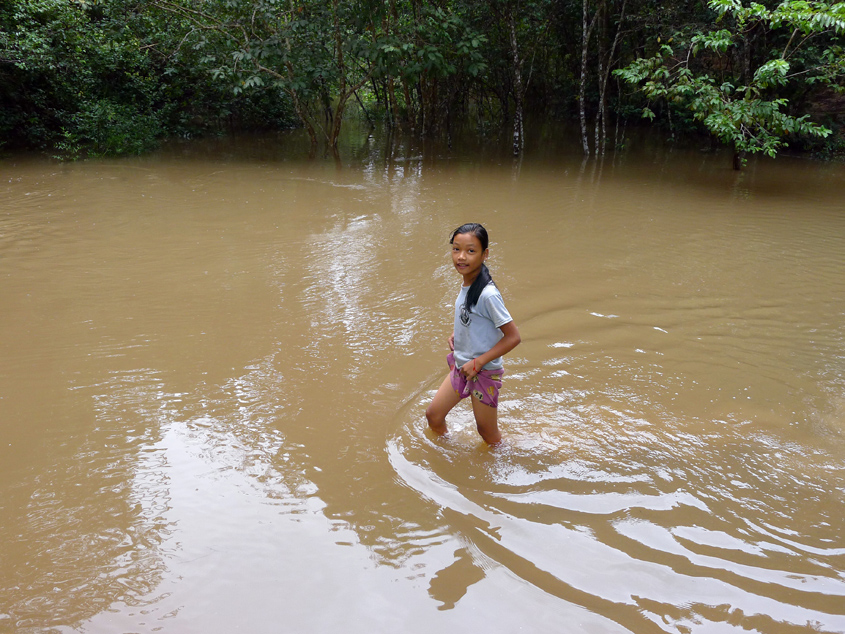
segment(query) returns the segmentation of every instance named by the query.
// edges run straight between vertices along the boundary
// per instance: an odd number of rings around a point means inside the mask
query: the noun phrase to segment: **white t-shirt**
[[[513,321],[505,306],[501,295],[495,284],[489,283],[484,287],[477,303],[467,315],[465,307],[466,296],[469,287],[463,285],[455,303],[454,351],[457,368],[487,352],[503,337],[499,327]],[[483,369],[495,370],[503,368],[503,357],[498,357],[485,365]]]

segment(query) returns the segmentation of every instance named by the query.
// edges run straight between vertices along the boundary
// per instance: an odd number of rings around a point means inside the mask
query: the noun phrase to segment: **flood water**
[[[60,164],[41,158],[4,159],[0,171],[0,631],[113,633],[438,632],[845,632],[845,167],[789,158],[754,161],[737,175],[724,154],[637,148],[599,164],[581,162],[576,143],[539,149],[516,165],[504,154],[378,140],[347,142],[338,161],[309,157],[296,133],[272,139],[181,143],[144,158]],[[481,442],[466,403],[452,411],[449,436],[437,439],[425,430],[424,409],[443,377],[453,303],[461,282],[448,257],[448,233],[467,220],[485,223],[491,235],[489,267],[524,340],[507,358],[499,415],[504,444],[492,450]]]

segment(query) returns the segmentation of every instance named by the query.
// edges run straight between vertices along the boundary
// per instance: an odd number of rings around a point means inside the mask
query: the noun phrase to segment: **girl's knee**
[[[473,400],[473,406],[477,431],[484,441],[490,444],[497,444],[501,439],[501,434],[498,427],[498,415],[497,409],[486,405],[479,401]]]
[[[430,406],[426,410],[425,415],[429,426],[435,433],[442,434],[448,430],[445,421],[445,416],[440,414]]]
[[[477,431],[482,438],[487,444],[492,445],[498,444],[501,440],[501,433],[499,430],[497,425],[489,426],[490,425],[484,426],[477,424]]]

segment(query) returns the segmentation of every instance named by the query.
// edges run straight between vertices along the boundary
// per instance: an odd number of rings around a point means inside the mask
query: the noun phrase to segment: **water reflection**
[[[132,373],[119,373],[97,386],[74,386],[75,390],[92,398],[93,428],[79,437],[53,434],[55,462],[45,469],[28,469],[10,493],[18,504],[5,506],[3,524],[4,564],[10,584],[2,588],[3,601],[15,631],[42,631],[46,628],[78,624],[118,601],[132,607],[145,606],[168,570],[161,550],[174,528],[166,517],[170,504],[167,467],[160,444],[159,419],[169,404],[159,376],[153,370]]]

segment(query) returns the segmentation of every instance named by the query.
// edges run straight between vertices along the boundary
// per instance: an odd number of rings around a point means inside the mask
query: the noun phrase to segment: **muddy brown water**
[[[788,158],[754,161],[740,175],[730,171],[725,155],[666,149],[635,149],[597,165],[554,147],[515,164],[504,155],[365,140],[343,148],[340,160],[309,159],[294,133],[274,139],[181,144],[140,159],[58,163],[36,158],[4,159],[0,170],[0,632],[531,632],[844,632],[845,613],[845,167]],[[443,376],[452,305],[460,283],[447,254],[448,231],[468,220],[484,222],[491,234],[490,268],[524,341],[508,358],[499,419],[506,443],[493,451],[478,439],[468,407],[452,412],[450,437],[438,440],[425,431],[423,411]]]

